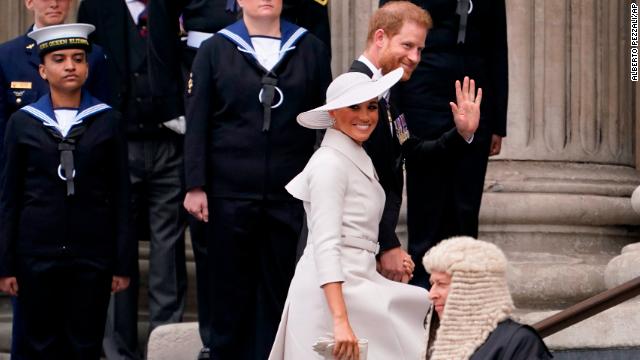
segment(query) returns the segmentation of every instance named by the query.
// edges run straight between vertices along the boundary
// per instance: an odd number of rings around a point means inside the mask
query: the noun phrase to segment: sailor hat
[[[39,55],[43,56],[47,53],[58,50],[76,48],[90,51],[91,46],[88,40],[88,35],[95,30],[95,26],[90,24],[78,23],[66,24],[49,26],[29,32],[28,36],[36,41]]]

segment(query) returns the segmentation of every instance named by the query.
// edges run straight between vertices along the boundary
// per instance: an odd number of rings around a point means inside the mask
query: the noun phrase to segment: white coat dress
[[[333,337],[333,321],[321,285],[333,282],[341,282],[349,320],[356,337],[368,340],[368,360],[418,360],[425,348],[424,321],[429,305],[427,291],[421,288],[388,280],[376,271],[377,234],[385,199],[384,192],[379,183],[371,160],[362,147],[340,131],[328,129],[322,143],[302,172],[285,187],[293,196],[303,201],[307,217],[309,232],[306,248],[296,268],[271,354],[269,360],[301,360],[324,359],[311,348],[320,337]]]

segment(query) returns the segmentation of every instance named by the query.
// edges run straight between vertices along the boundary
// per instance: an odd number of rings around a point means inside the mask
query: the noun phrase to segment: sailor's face
[[[34,12],[35,22],[36,26],[41,27],[63,24],[68,14],[71,0],[25,0],[25,4],[28,9]]]
[[[242,9],[243,13],[243,16],[248,16],[254,18],[278,18],[282,11],[282,0],[238,0],[238,3]]]
[[[78,49],[67,49],[63,50],[54,51],[45,55],[43,64],[40,67],[40,74],[44,79],[48,81],[51,87],[59,91],[66,92],[73,92],[80,89],[88,77],[88,65],[85,51]]]
[[[333,128],[342,132],[354,140],[356,143],[361,144],[368,139],[378,123],[378,100],[375,98],[365,102],[347,107],[329,111],[329,114],[336,120]]]
[[[380,51],[380,55],[379,64],[384,75],[399,67],[403,68],[404,74],[401,80],[404,81],[408,80],[420,61],[422,49],[424,48],[426,39],[427,32],[425,28],[412,21],[406,21],[403,25],[398,33],[390,37],[385,34],[382,41],[382,47]]]

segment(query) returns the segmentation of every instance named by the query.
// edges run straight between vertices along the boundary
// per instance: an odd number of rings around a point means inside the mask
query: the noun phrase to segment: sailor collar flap
[[[244,21],[241,19],[236,22],[221,30],[216,34],[220,34],[233,43],[237,45],[238,50],[244,53],[250,54],[257,61],[256,51],[253,47],[252,42]],[[307,32],[305,28],[300,27],[287,21],[280,19],[281,41],[278,64],[282,60],[287,53],[295,48],[298,41],[300,41]]]
[[[345,134],[338,130],[328,128],[322,142],[321,147],[327,147],[335,150],[342,154],[346,157],[365,175],[372,180],[378,180],[378,177],[376,173],[371,159],[366,152],[363,147],[359,145]]]
[[[53,106],[51,101],[50,94],[46,94],[39,99],[39,100],[32,104],[19,109],[29,114],[34,118],[42,122],[45,126],[55,128],[60,132],[60,128],[55,116]],[[101,102],[97,99],[90,95],[87,91],[83,90],[79,109],[74,121],[72,127],[83,122],[88,117],[107,110],[111,108],[111,107]]]

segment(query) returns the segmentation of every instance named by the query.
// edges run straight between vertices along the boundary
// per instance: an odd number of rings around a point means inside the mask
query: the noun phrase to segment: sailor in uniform
[[[135,244],[129,235],[129,184],[126,143],[119,114],[82,88],[88,76],[87,55],[91,48],[86,36],[96,28],[86,23],[49,26],[29,33],[30,37],[36,40],[41,63],[38,74],[49,83],[50,93],[13,114],[8,121],[4,143],[4,161],[0,175],[0,290],[15,296],[22,313],[20,318],[24,339],[18,359],[99,359],[107,307],[111,292],[117,292],[127,288],[132,268],[136,265]]]
[[[303,205],[287,193],[283,186],[303,168],[313,152],[316,136],[314,130],[301,127],[295,121],[296,114],[324,103],[325,89],[331,80],[329,53],[325,45],[305,29],[281,19],[282,1],[276,0],[267,4],[254,0],[240,0],[244,18],[221,30],[203,43],[196,56],[187,88],[187,130],[185,140],[185,165],[187,193],[184,206],[193,216],[206,223],[209,287],[214,295],[210,301],[211,319],[210,356],[214,359],[264,359],[268,356],[277,328],[295,266],[296,248],[303,222]]]
[[[28,37],[25,33],[0,45],[0,139],[3,138],[4,128],[10,115],[20,108],[34,102],[49,91],[49,85],[38,75],[38,68],[40,61],[34,40]],[[35,22],[29,29],[27,33],[51,25],[58,25],[64,23],[68,13],[70,0],[66,0],[53,2],[41,0],[32,0],[30,8],[34,13]],[[95,97],[105,102],[109,103],[107,82],[106,59],[102,49],[94,45],[88,58],[90,75],[85,86]]]
[[[217,32],[237,21],[239,14],[239,8],[235,0],[155,0],[148,3],[149,23],[149,69],[153,95],[172,105],[171,109],[173,118],[183,114],[183,93],[190,86],[189,75],[197,51],[203,42]],[[208,344],[210,336],[209,326],[211,314],[210,297],[216,295],[210,293],[207,275],[208,270],[206,260],[207,254],[204,224],[189,216],[189,226],[196,267],[196,278],[199,331],[203,344]],[[284,0],[282,18],[308,30],[322,41],[330,52],[331,43],[328,12],[328,0]],[[205,346],[201,358],[205,359],[207,350]]]

